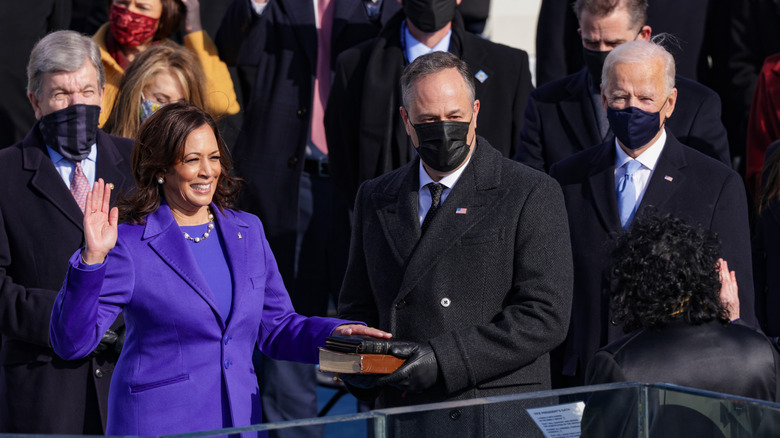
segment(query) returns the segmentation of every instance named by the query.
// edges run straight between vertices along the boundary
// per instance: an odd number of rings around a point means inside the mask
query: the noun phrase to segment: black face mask
[[[466,159],[470,150],[470,146],[466,140],[471,122],[443,121],[426,123],[412,125],[416,132],[419,144],[417,151],[424,163],[433,169],[440,172],[449,172],[459,167]]]
[[[64,157],[75,162],[80,162],[88,156],[96,140],[100,110],[100,106],[93,105],[77,104],[51,113],[41,117],[39,127],[45,143]]]
[[[598,89],[600,88],[602,77],[602,71],[605,60],[610,51],[594,51],[583,47],[583,56],[589,74],[593,82],[594,86]]]
[[[423,32],[430,33],[435,32],[443,28],[453,19],[457,5],[456,0],[403,0],[403,8],[405,15],[412,23],[416,28]]]

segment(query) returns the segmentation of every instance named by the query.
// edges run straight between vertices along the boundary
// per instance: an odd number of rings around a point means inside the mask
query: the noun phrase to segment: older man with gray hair
[[[38,121],[22,142],[0,150],[0,185],[6,189],[0,200],[0,353],[0,433],[71,434],[104,434],[108,389],[112,371],[120,350],[124,323],[119,317],[99,346],[87,359],[66,362],[54,354],[49,341],[49,322],[53,303],[64,279],[70,255],[83,245],[83,215],[87,192],[98,177],[122,190],[133,186],[130,166],[131,140],[106,135],[97,126],[105,79],[98,47],[90,38],[71,31],[59,31],[42,38],[32,50],[28,66],[28,97]]]
[[[601,78],[601,101],[614,135],[600,145],[589,148],[554,165],[549,173],[562,185],[569,219],[575,271],[574,296],[570,329],[553,376],[560,386],[582,385],[585,368],[598,348],[622,335],[621,329],[611,323],[605,292],[608,285],[604,274],[609,252],[617,237],[629,229],[634,219],[650,212],[676,215],[692,225],[699,225],[718,234],[722,243],[723,257],[736,272],[738,283],[743,323],[757,327],[755,318],[747,203],[743,183],[738,174],[722,163],[680,143],[666,128],[666,121],[674,112],[677,101],[674,58],[654,41],[627,42],[613,49],[606,58]]]

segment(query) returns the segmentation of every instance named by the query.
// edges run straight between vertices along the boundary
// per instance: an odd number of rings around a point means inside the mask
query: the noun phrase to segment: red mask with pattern
[[[159,20],[151,17],[133,12],[126,8],[115,5],[111,5],[109,17],[111,31],[113,36],[118,43],[124,46],[136,46],[150,40],[155,34],[158,28],[158,24]]]

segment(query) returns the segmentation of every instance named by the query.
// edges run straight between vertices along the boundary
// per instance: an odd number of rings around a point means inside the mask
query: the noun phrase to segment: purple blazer
[[[157,435],[223,428],[223,415],[230,415],[232,426],[245,426],[262,422],[258,384],[251,358],[256,344],[266,354],[277,359],[317,363],[317,349],[335,327],[348,321],[315,317],[307,318],[295,313],[258,218],[245,212],[226,210],[224,215],[212,204],[218,229],[222,234],[233,281],[233,306],[228,321],[222,320],[214,297],[168,206],[164,204],[147,217],[146,225],[120,224],[117,244],[104,263],[91,269],[80,265],[80,252],[73,254],[65,282],[57,297],[51,317],[50,336],[55,353],[66,359],[85,357],[95,348],[117,314],[123,311],[127,329],[125,344],[112,378],[109,394],[107,435]],[[223,410],[223,397],[227,404]]]

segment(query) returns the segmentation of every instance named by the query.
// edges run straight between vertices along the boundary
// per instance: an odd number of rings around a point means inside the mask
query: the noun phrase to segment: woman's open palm
[[[82,257],[86,264],[102,263],[108,253],[116,244],[118,233],[117,229],[118,223],[118,209],[110,207],[111,184],[106,184],[101,177],[93,186],[92,190],[87,196],[84,220],[84,228],[86,244]]]

